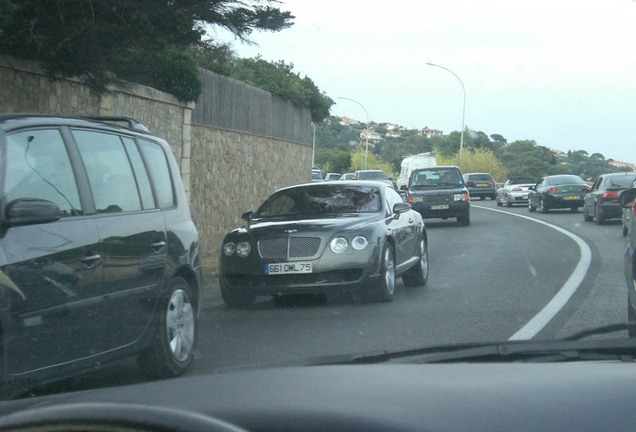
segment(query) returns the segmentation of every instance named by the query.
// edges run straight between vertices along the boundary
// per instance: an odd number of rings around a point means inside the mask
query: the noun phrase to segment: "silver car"
[[[497,190],[497,205],[500,206],[504,205],[511,208],[515,203],[523,204],[527,204],[528,200],[528,188],[535,185],[537,182],[530,178],[511,178],[506,180],[502,187]]]

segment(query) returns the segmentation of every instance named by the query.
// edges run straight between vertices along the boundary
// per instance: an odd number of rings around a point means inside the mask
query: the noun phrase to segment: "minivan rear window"
[[[167,162],[166,156],[163,150],[158,144],[145,140],[139,140],[140,146],[148,167],[155,187],[158,203],[160,208],[172,207],[175,203],[174,194],[170,172]]]

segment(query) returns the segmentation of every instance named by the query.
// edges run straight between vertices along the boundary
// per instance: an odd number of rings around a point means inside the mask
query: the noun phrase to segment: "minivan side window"
[[[155,204],[149,177],[138,149],[133,139],[124,137],[122,139],[131,162],[136,179],[142,201],[143,209],[151,209],[155,208]]]
[[[8,135],[6,151],[6,175],[3,194],[7,202],[20,198],[35,198],[49,200],[59,206],[63,217],[81,215],[82,211],[76,182],[70,160],[60,131],[56,129],[39,129],[16,132]]]
[[[160,145],[140,138],[139,142],[142,153],[146,161],[155,189],[159,207],[164,209],[175,205],[174,193],[170,173],[165,153]]]
[[[86,169],[93,195],[97,213],[104,213],[132,211],[138,211],[142,208],[138,190],[129,159],[119,136],[100,132],[80,130],[73,130],[73,134]]]

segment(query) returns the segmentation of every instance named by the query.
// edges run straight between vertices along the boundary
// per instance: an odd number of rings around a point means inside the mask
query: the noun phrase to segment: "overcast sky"
[[[293,63],[296,71],[309,77],[337,103],[331,113],[365,121],[364,111],[356,104],[336,97],[355,99],[366,107],[371,121],[395,123],[410,128],[430,127],[449,132],[461,129],[462,93],[459,81],[448,71],[425,65],[430,62],[449,68],[461,78],[466,88],[466,126],[474,130],[503,135],[508,141],[534,139],[538,144],[560,150],[583,150],[602,153],[608,158],[636,163],[636,0],[402,0],[386,1],[364,0],[283,0],[279,6],[295,15],[295,26],[278,33],[256,33],[250,38],[258,45],[250,46],[233,41],[233,48],[240,57],[253,57],[259,54],[267,60],[282,60]]]

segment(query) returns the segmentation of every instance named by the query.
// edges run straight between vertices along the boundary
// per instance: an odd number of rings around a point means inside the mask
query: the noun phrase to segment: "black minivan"
[[[14,395],[39,384],[78,373],[108,360],[135,355],[141,369],[151,376],[164,377],[178,375],[191,365],[196,340],[199,303],[202,282],[198,233],[192,221],[178,166],[166,141],[151,135],[143,125],[126,118],[73,118],[32,115],[2,114],[0,120],[0,280],[1,393]],[[113,124],[113,120],[126,121],[126,127]]]

